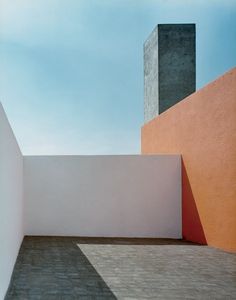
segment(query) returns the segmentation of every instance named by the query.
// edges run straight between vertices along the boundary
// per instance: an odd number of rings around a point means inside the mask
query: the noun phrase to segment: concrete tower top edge
[[[178,31],[180,29],[184,27],[185,27],[185,30],[188,27],[195,32],[196,32],[196,23],[159,23],[161,24],[157,24],[147,38],[144,42],[143,45],[144,48],[148,47],[148,46],[150,42],[153,38],[154,35],[157,35],[158,37],[158,32],[159,28],[163,30],[164,29],[169,30],[169,29]]]
[[[181,26],[194,26],[195,28],[196,24],[197,23],[160,23],[155,27],[162,26],[171,26],[175,27],[179,26],[183,27]]]
[[[158,37],[158,25],[156,25],[145,41],[144,40],[143,46],[144,48],[148,46],[148,45],[152,39],[154,35],[157,35]]]

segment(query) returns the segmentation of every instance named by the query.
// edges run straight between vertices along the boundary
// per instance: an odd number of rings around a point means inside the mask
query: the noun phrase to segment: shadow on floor
[[[102,278],[97,272],[77,245],[78,239],[73,238],[35,237],[25,237],[20,250],[14,270],[9,288],[5,300],[11,300],[15,299],[20,300],[35,300],[40,299],[47,300],[51,300],[87,299],[117,299]]]
[[[209,247],[196,246],[192,243],[184,242],[180,240],[162,239],[135,239],[113,238],[89,238],[67,237],[25,237],[16,264],[6,300],[34,300],[41,299],[45,300],[98,299],[173,299],[179,300],[186,299],[236,299],[235,275],[236,263],[236,258],[235,254],[225,252]]]
[[[48,241],[52,242],[52,238],[55,241],[61,242],[63,241],[70,242],[78,244],[94,244],[127,245],[178,245],[176,246],[190,245],[195,246],[193,245],[199,246],[199,244],[181,239],[161,238],[139,238],[109,237],[76,237],[56,236],[27,236],[24,238],[24,242],[28,241],[32,242],[32,240],[36,241],[40,241],[41,240],[45,242]]]

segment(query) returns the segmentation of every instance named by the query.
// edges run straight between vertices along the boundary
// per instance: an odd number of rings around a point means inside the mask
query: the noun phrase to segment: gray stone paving
[[[155,299],[236,299],[236,254],[228,253],[205,246],[199,246],[180,241],[151,239],[107,239],[39,237],[27,237],[22,244],[6,299],[43,299],[47,300],[54,299]]]
[[[236,255],[228,253],[208,247],[187,245],[183,246],[169,245],[100,245],[83,245],[79,244],[80,248],[102,277],[118,299],[236,299]]]

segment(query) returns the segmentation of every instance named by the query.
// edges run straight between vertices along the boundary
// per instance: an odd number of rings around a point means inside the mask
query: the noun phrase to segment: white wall
[[[0,102],[0,300],[3,299],[8,287],[13,269],[24,234],[41,235],[107,236],[140,237],[160,237],[181,238],[181,161],[179,155],[166,155],[86,156],[27,156],[23,158],[11,128]]]
[[[181,165],[180,156],[176,155],[123,156],[24,156],[25,221],[25,233],[29,235],[55,235],[137,237],[158,237],[181,238]]]
[[[3,108],[0,102],[0,299],[4,298],[11,276],[12,272],[23,237],[22,213],[23,205],[23,159],[19,148],[3,109]]]

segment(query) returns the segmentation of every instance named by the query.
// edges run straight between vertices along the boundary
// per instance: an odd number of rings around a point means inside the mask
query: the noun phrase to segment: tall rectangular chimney
[[[144,45],[144,117],[145,123],[149,121],[195,91],[196,89],[196,49],[195,42],[196,38],[195,31],[195,24],[159,24],[153,31],[147,40]]]

